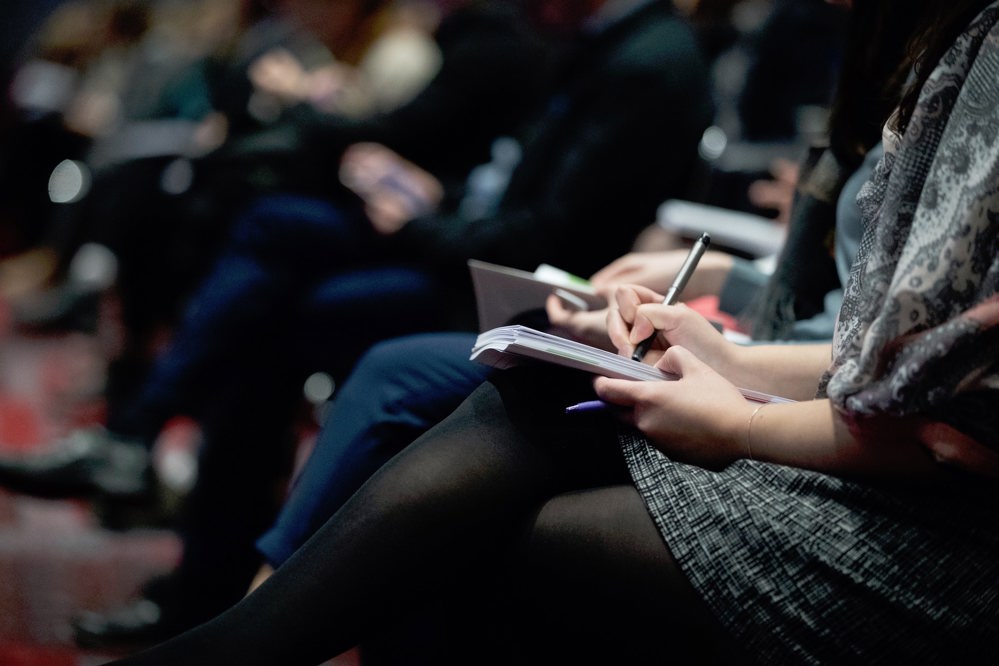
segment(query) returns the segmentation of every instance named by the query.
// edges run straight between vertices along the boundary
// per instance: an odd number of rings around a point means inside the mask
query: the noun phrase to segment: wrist
[[[746,348],[742,345],[736,344],[726,339],[723,335],[718,335],[718,340],[710,357],[704,359],[716,372],[735,385],[741,387],[747,386],[744,379],[746,373],[745,369],[748,364],[745,352]]]
[[[769,403],[760,403],[753,408],[746,421],[745,432],[745,443],[743,457],[752,460],[757,460],[759,448],[757,446],[757,453],[754,455],[753,442],[753,434],[754,422],[762,422],[764,409]]]
[[[715,432],[715,440],[712,446],[719,456],[719,463],[723,466],[741,459],[760,460],[757,443],[759,439],[757,430],[759,426],[761,413],[767,411],[759,409],[766,404],[747,401],[740,396],[740,404],[734,404],[724,411],[724,416],[715,420],[721,430]]]

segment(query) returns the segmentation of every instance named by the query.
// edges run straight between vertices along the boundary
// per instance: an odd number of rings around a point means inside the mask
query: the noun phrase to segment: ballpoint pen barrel
[[[693,246],[677,274],[663,301],[664,305],[671,305],[675,303],[694,270],[701,257],[706,250],[710,242],[710,235],[704,232]],[[632,359],[641,362],[649,350],[656,337],[656,331],[637,345],[632,355]]]

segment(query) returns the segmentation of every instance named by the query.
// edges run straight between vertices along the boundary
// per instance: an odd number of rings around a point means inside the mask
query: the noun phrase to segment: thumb
[[[604,377],[597,377],[594,382],[594,388],[598,397],[605,402],[622,407],[633,407],[639,400],[638,392],[644,382],[625,379],[615,379]]]
[[[686,376],[704,369],[707,366],[691,352],[682,346],[674,345],[669,347],[655,365],[656,368],[680,377]]]

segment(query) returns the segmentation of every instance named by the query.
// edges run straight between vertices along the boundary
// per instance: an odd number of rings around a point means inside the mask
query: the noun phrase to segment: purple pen
[[[565,408],[565,413],[576,413],[596,411],[604,410],[610,408],[609,404],[600,400],[591,400],[572,405]]]

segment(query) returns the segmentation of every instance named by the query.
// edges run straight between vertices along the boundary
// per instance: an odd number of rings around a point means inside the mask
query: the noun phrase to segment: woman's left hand
[[[746,401],[737,388],[683,347],[671,346],[658,361],[655,367],[679,377],[676,381],[635,381],[600,377],[594,380],[595,391],[603,401],[625,408],[618,411],[621,418],[645,434],[657,448],[677,460],[717,469],[746,455],[746,427],[755,406]]]
[[[606,323],[608,308],[597,310],[581,310],[568,306],[559,296],[552,294],[546,300],[545,306],[552,332],[565,337],[583,342],[592,346],[611,351],[616,351],[608,335]]]

